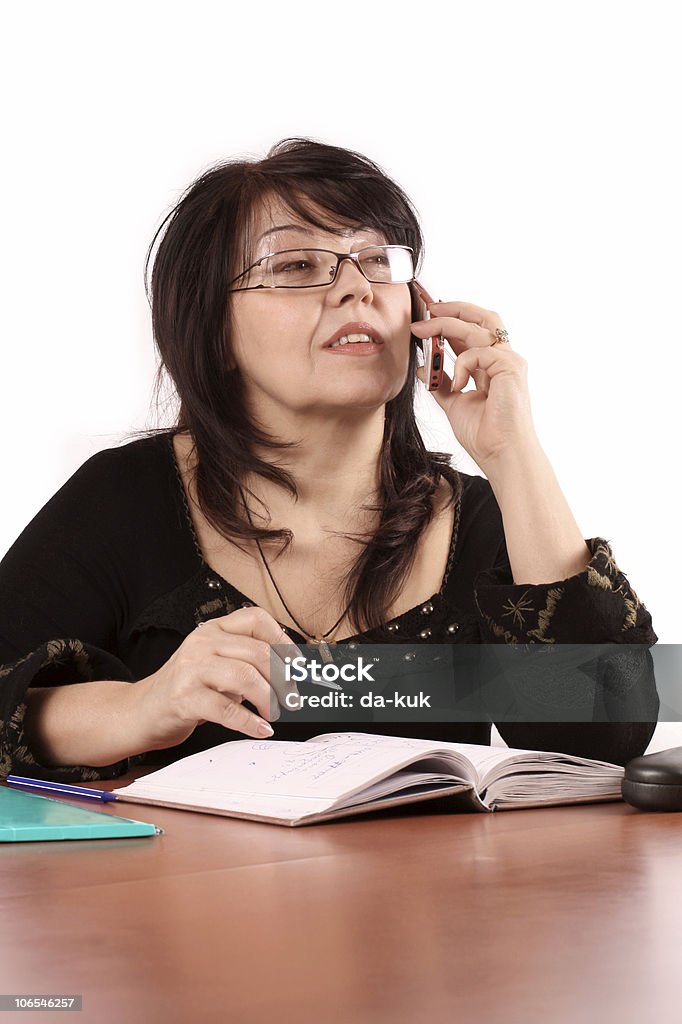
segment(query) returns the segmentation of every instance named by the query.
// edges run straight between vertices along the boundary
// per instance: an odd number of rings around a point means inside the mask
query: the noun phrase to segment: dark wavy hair
[[[250,524],[238,495],[247,473],[255,473],[286,488],[297,498],[295,482],[290,473],[257,456],[254,448],[282,450],[297,445],[260,431],[248,416],[241,374],[231,366],[232,311],[228,285],[251,261],[254,214],[259,204],[277,196],[307,223],[332,232],[342,225],[372,227],[384,232],[390,244],[407,244],[414,250],[416,267],[420,267],[424,244],[417,216],[406,193],[375,163],[358,152],[297,136],[279,141],[261,160],[236,159],[215,164],[190,185],[162,222],[149,247],[145,263],[145,285],[151,308],[153,332],[160,358],[155,385],[157,395],[164,371],[171,377],[181,404],[172,433],[190,431],[196,467],[195,487],[200,510],[213,528],[236,544],[255,538],[287,549],[294,536],[289,529],[275,530]],[[375,630],[393,640],[381,627],[415,560],[418,538],[433,516],[432,499],[442,477],[451,485],[450,505],[459,501],[461,485],[448,453],[427,452],[414,417],[414,399],[417,340],[412,334],[408,373],[400,393],[386,404],[378,504],[365,504],[363,510],[380,513],[380,524],[374,535],[338,534],[359,543],[361,551],[346,580],[345,603],[354,631]],[[325,224],[309,206],[310,202],[330,215],[331,224]],[[148,273],[152,250],[163,231],[154,262],[149,288]],[[416,293],[411,284],[412,320],[419,317]]]

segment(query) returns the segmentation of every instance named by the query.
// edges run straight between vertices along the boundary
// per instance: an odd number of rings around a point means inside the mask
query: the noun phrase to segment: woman
[[[163,368],[170,374],[182,402],[176,426],[91,457],[33,519],[0,563],[0,771],[67,780],[115,777],[137,762],[162,763],[233,738],[270,736],[288,690],[282,675],[270,667],[270,645],[315,643],[330,657],[337,641],[407,644],[405,658],[427,644],[656,643],[650,616],[618,568],[604,538],[583,539],[532,426],[524,359],[512,348],[498,314],[460,300],[433,303],[430,322],[419,321],[413,282],[424,249],[418,222],[407,196],[376,164],[354,152],[304,139],[279,142],[263,161],[223,163],[197,179],[166,219],[152,274],[152,325]],[[621,763],[644,752],[655,726],[658,704],[648,650],[630,687],[651,718],[637,723],[498,724],[512,746],[567,751]],[[439,332],[458,354],[455,373],[435,395],[457,438],[488,478],[455,471],[448,455],[426,452],[413,416],[418,340]],[[365,725],[365,729],[487,744],[490,723]],[[275,727],[276,738],[304,738],[323,729],[287,720]],[[477,389],[463,392],[471,376]]]

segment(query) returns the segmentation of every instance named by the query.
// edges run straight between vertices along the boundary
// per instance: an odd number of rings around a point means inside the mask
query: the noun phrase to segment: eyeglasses
[[[230,288],[230,292],[260,288],[304,288],[330,285],[335,281],[341,260],[351,259],[370,283],[410,283],[414,278],[413,250],[409,247],[397,245],[369,246],[352,253],[336,253],[322,249],[290,249],[265,255],[228,283],[232,284],[246,276],[248,283],[242,287]]]

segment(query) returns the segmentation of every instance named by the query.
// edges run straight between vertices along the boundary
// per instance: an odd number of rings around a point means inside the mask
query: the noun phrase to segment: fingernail
[[[271,727],[267,722],[261,720],[256,726],[256,730],[258,735],[264,737],[269,737],[273,735],[274,731]]]

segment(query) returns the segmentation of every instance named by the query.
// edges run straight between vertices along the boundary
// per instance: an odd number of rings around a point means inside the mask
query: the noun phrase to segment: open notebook
[[[302,742],[245,739],[230,742],[196,753],[151,773],[125,787],[112,790],[118,799],[293,826],[312,823],[449,795],[453,810],[490,811],[620,799],[624,767],[567,754],[433,741],[360,733],[327,733]]]

